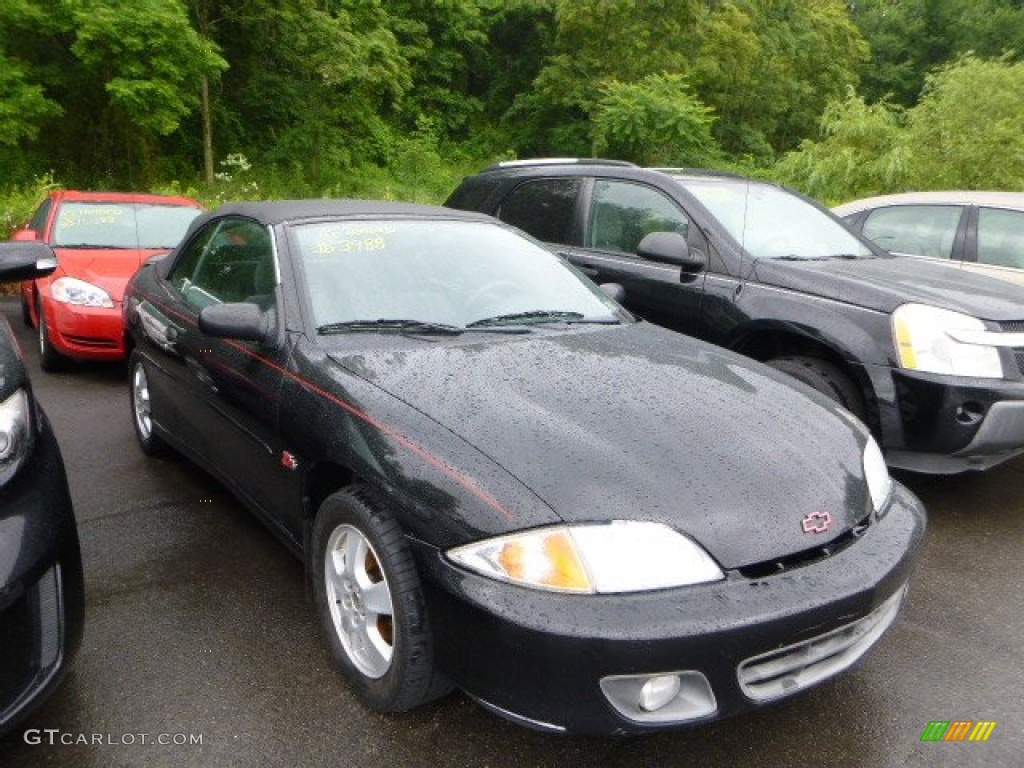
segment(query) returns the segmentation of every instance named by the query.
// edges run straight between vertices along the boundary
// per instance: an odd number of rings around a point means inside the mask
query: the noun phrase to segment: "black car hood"
[[[862,471],[863,430],[822,397],[805,395],[772,370],[731,353],[644,323],[630,326],[537,331],[527,336],[483,336],[394,348],[329,353],[334,361],[413,407],[476,447],[544,500],[558,516],[569,522],[637,519],[664,522],[696,539],[726,568],[765,562],[824,544],[863,519],[870,509]],[[804,533],[801,523],[806,514],[827,511],[837,522],[826,533]]]
[[[918,302],[965,313],[984,319],[998,322],[1024,319],[1024,289],[1006,282],[941,264],[913,258],[896,256],[849,260],[840,259],[795,261],[763,259],[756,262],[751,271],[751,278],[759,282],[889,313],[906,302]]]

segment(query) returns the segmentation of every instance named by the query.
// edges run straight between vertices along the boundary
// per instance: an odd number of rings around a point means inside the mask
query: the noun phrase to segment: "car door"
[[[692,245],[697,238],[706,254],[706,243],[682,207],[666,193],[647,184],[625,180],[594,178],[585,192],[582,231],[582,246],[571,250],[570,260],[599,282],[620,283],[625,290],[625,305],[644,318],[660,324],[685,330],[699,319],[705,276],[704,272],[682,278],[680,267],[648,260],[637,255],[637,249],[643,237],[653,232],[678,232]]]
[[[185,415],[190,433],[195,435],[205,460],[234,490],[281,530],[279,474],[282,470],[277,421],[280,389],[287,356],[286,346],[266,346],[256,342],[214,337],[199,328],[199,316],[204,307],[227,302],[255,303],[276,322],[280,314],[279,269],[269,229],[255,221],[236,216],[216,220],[209,235],[197,247],[196,259],[183,258],[170,272],[168,280],[180,310],[173,344],[181,383],[179,412]]]
[[[882,248],[896,254],[929,258],[959,265],[965,258],[965,243],[967,238],[968,206],[955,204],[908,204],[882,207],[870,211],[864,216],[861,228],[862,234]]]
[[[970,231],[974,234],[965,264],[965,268],[1000,279],[1024,285],[1024,211],[982,206],[976,209],[976,221],[972,221]]]

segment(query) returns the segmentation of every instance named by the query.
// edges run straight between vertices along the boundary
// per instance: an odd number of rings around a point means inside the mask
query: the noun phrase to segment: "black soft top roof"
[[[334,218],[406,217],[477,221],[493,221],[492,217],[482,214],[462,211],[436,206],[399,202],[351,199],[306,199],[302,200],[289,200],[227,203],[197,218],[192,225],[192,229],[198,228],[208,220],[226,215],[236,215],[251,218],[265,225],[271,225],[306,219]]]

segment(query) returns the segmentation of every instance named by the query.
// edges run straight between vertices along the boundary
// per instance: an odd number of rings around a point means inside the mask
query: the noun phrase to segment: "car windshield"
[[[741,179],[699,178],[677,177],[678,181],[706,207],[748,254],[756,259],[807,260],[872,258],[875,254],[845,227],[803,199],[775,186]]]
[[[411,321],[461,329],[536,325],[546,323],[614,323],[626,318],[618,306],[557,256],[513,230],[487,222],[394,219],[320,222],[292,226],[293,240],[302,263],[315,322],[321,333],[417,327]]]
[[[198,207],[182,205],[148,204],[124,202],[65,202],[60,207],[52,234],[51,244],[56,247],[147,249],[172,249],[179,243],[193,219],[202,212]]]

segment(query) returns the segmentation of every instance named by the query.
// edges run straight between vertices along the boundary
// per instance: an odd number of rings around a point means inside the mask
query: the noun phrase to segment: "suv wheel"
[[[768,365],[808,385],[845,408],[862,421],[866,418],[866,410],[863,396],[855,383],[838,365],[816,358],[801,356],[788,356],[775,358],[767,361]]]

